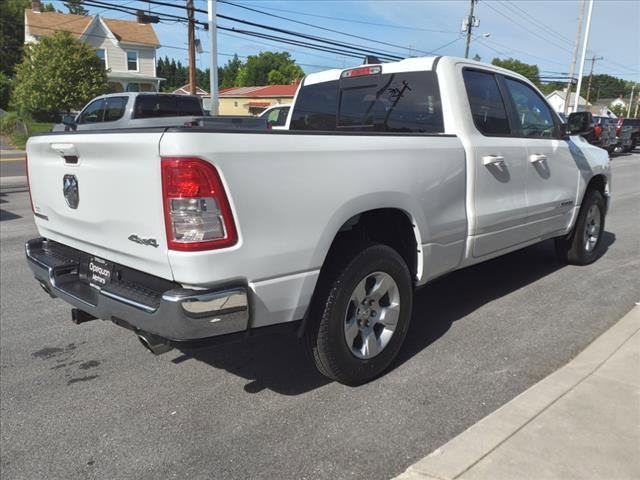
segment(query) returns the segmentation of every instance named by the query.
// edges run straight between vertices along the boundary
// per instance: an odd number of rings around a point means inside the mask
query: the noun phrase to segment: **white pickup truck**
[[[560,255],[569,262],[583,265],[594,261],[602,251],[602,235],[610,198],[611,178],[608,154],[579,137],[588,129],[588,115],[575,114],[564,125],[530,81],[510,71],[460,58],[428,57],[311,74],[301,84],[287,121],[288,130],[222,131],[203,126],[73,132],[32,136],[27,145],[31,200],[40,237],[27,242],[26,255],[37,280],[48,293],[71,304],[75,323],[101,317],[133,330],[148,348],[157,353],[171,346],[203,344],[269,331],[276,326],[295,329],[306,344],[320,372],[345,384],[359,384],[382,374],[400,350],[411,319],[413,289],[449,272],[552,238]]]

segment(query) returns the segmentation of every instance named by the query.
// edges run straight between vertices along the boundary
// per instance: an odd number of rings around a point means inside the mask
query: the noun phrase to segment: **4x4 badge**
[[[128,241],[129,240],[136,243],[147,246],[152,246],[156,248],[159,246],[155,238],[142,238],[135,234],[133,234],[128,237]]]
[[[65,198],[66,202],[69,207],[73,209],[77,209],[79,202],[79,196],[78,181],[75,175],[66,174],[63,178],[63,194]]]

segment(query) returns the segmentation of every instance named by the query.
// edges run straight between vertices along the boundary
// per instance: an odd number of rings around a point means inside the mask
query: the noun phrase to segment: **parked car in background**
[[[605,217],[609,208],[611,173],[608,153],[579,137],[592,128],[590,113],[576,112],[563,123],[533,83],[521,75],[499,67],[462,58],[428,57],[309,74],[301,85],[284,130],[222,130],[204,120],[200,125],[97,132],[88,136],[65,132],[30,137],[27,147],[31,203],[39,236],[26,243],[26,254],[30,268],[45,291],[70,303],[75,323],[101,318],[133,330],[150,350],[158,354],[171,346],[200,345],[283,328],[298,332],[320,373],[346,384],[360,384],[381,375],[399,353],[412,320],[413,289],[450,272],[494,258],[547,239],[554,239],[561,260],[582,266],[594,262],[604,250]],[[130,154],[136,162],[120,161]]]
[[[621,140],[620,151],[625,153],[634,150],[640,143],[640,119],[624,118],[619,118],[617,122],[616,131],[617,135]],[[628,136],[629,140],[626,140]],[[625,133],[625,128],[627,129]]]
[[[616,134],[616,120],[605,116],[592,116],[592,121],[593,129],[583,137],[590,143],[598,146],[606,150],[610,153],[613,152],[618,142]]]
[[[268,108],[258,116],[262,118],[266,118],[269,126],[273,129],[286,129],[286,123],[287,119],[290,109],[291,105],[277,105]]]
[[[149,92],[127,92],[102,95],[89,102],[77,116],[67,115],[63,117],[64,128],[57,127],[53,130],[98,130],[158,126],[170,126],[181,125],[194,117],[206,116],[200,98],[196,96]]]

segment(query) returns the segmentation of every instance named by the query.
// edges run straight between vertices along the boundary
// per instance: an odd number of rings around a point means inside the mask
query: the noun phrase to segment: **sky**
[[[304,25],[240,8],[226,3],[217,2],[218,14],[349,43],[357,43],[373,50],[383,49],[404,56],[418,56],[430,54],[464,56],[465,41],[461,30],[462,19],[468,15],[469,0],[357,0],[228,0],[234,3],[309,24]],[[539,65],[542,77],[567,76],[571,64],[580,8],[579,0],[480,0],[475,7],[475,15],[480,21],[479,27],[474,29],[469,57],[477,54],[488,63],[494,58],[516,58],[524,62]],[[587,53],[587,59],[593,55],[605,58],[595,62],[594,73],[605,73],[636,82],[640,82],[640,0],[595,0]],[[242,58],[265,50],[288,51],[307,73],[357,65],[362,60],[325,52],[320,52],[228,32],[218,31],[218,64],[223,66],[235,52]],[[162,45],[157,56],[173,58],[187,64],[187,23],[157,23],[154,27]],[[183,16],[186,12],[178,8],[150,5],[145,0],[100,0],[112,4]],[[210,64],[208,32],[198,29],[197,34],[206,52],[198,55],[197,66],[206,69]],[[88,6],[91,14],[99,14],[108,18],[135,19],[130,14]],[[316,26],[395,45],[382,45],[314,28]],[[218,25],[272,33],[226,20],[219,20]],[[195,0],[196,8],[207,10],[207,0]],[[52,2],[59,11],[67,12],[61,0]],[[185,5],[185,0],[163,0],[179,6]],[[197,13],[196,18],[206,23],[206,13]],[[590,61],[585,63],[585,75],[589,73]],[[581,53],[579,49],[576,77]]]

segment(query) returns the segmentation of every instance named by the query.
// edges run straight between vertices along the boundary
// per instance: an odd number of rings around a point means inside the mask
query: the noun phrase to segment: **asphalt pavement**
[[[551,241],[448,275],[417,292],[415,313],[405,347],[389,374],[357,389],[331,383],[315,372],[295,338],[280,336],[265,337],[203,350],[174,351],[156,358],[143,349],[133,334],[108,322],[96,321],[77,326],[70,322],[70,308],[62,301],[49,299],[33,280],[24,260],[23,243],[36,235],[26,191],[0,195],[0,423],[0,469],[2,477],[15,479],[126,478],[253,478],[386,479],[396,475],[566,363],[631,309],[640,291],[640,153],[614,158],[613,208],[606,220],[606,255],[588,267],[566,266],[556,261]]]

